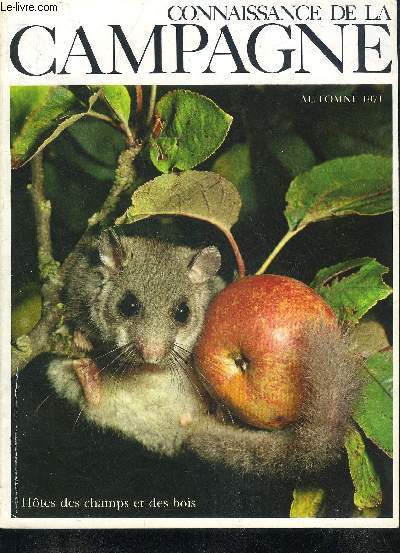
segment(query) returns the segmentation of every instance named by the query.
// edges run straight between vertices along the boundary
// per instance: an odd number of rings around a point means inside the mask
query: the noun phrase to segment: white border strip
[[[2,22],[3,35],[0,42],[0,135],[1,141],[0,158],[1,191],[0,202],[0,307],[0,342],[3,346],[0,359],[2,367],[0,375],[0,442],[1,446],[0,481],[0,525],[9,528],[134,528],[138,529],[153,528],[369,528],[397,528],[399,524],[399,386],[398,375],[394,382],[394,448],[393,479],[393,518],[330,518],[304,519],[276,518],[65,518],[11,518],[11,425],[10,408],[11,386],[9,375],[10,359],[10,318],[11,306],[10,287],[11,265],[11,205],[10,198],[11,172],[9,146],[9,87],[12,83],[7,70],[8,64],[8,48],[4,37],[7,33],[7,28]],[[393,41],[394,63],[393,72],[389,80],[386,75],[380,79],[378,75],[365,75],[363,79],[364,84],[374,83],[392,82],[393,103],[393,172],[394,228],[393,257],[394,263],[394,309],[393,324],[394,346],[394,366],[399,367],[399,270],[398,265],[399,255],[399,204],[398,118],[397,105],[398,96],[397,29],[393,21],[394,34]],[[182,75],[176,75],[172,79],[157,75],[155,79],[149,78],[140,79],[140,84],[147,84],[156,80],[158,84],[182,84]],[[315,77],[308,75],[305,80],[298,78],[286,82],[276,79],[272,84],[323,84],[315,81]],[[52,82],[27,78],[25,84],[61,84],[61,80],[54,76]],[[70,11],[74,9],[79,13],[80,7],[71,1],[58,3]],[[118,82],[133,83],[139,80],[119,75]],[[203,80],[194,82],[187,80],[185,84],[218,84],[207,82],[205,75]],[[102,84],[112,83],[113,79],[109,76],[101,75]],[[346,79],[345,84],[360,83],[360,78]],[[257,84],[251,76],[247,76],[248,84]],[[337,84],[342,82],[343,76],[340,82],[338,78],[333,83]],[[85,82],[97,82],[88,78]],[[235,84],[233,77],[228,83]],[[143,1],[135,0],[142,6]],[[386,4],[397,3],[389,0]],[[131,8],[134,0],[130,1]]]

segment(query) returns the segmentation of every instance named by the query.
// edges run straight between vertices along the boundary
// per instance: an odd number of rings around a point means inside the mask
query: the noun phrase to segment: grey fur
[[[154,340],[164,345],[169,352],[175,342],[190,352],[201,330],[205,311],[212,296],[224,286],[222,279],[216,275],[220,265],[220,254],[214,246],[198,250],[162,241],[138,236],[117,235],[113,232],[104,232],[101,236],[83,244],[69,263],[66,291],[66,318],[73,327],[84,332],[90,341],[98,345],[122,346],[131,342],[135,348],[131,355],[138,354],[135,361],[140,361],[139,343],[142,346]],[[125,318],[118,312],[118,305],[128,291],[133,293],[144,308],[138,317]],[[174,320],[172,311],[182,300],[187,301],[190,311],[189,322],[181,326]],[[203,274],[203,279],[190,278],[194,272]],[[96,251],[100,253],[98,262],[91,260]]]

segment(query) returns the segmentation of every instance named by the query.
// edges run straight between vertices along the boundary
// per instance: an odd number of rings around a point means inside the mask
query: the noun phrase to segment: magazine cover
[[[11,528],[284,527],[398,527],[398,370],[398,298],[398,188],[396,2],[254,3],[116,0],[111,2],[1,3],[1,445],[1,524]]]

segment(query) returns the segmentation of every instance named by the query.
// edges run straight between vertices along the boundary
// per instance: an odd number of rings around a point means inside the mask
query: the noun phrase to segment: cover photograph
[[[67,2],[2,5],[1,22],[1,306],[1,525],[14,528],[225,527],[398,527],[398,369],[398,300],[398,157],[396,3],[316,3],[288,4],[149,2],[119,0],[103,9],[98,2]]]

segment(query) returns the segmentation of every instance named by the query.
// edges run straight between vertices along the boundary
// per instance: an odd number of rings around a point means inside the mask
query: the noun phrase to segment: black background
[[[179,553],[188,551],[218,553],[224,551],[232,553],[244,553],[256,551],[264,551],[270,553],[391,553],[398,551],[400,543],[398,530],[317,529],[257,530],[226,530],[222,529],[204,530],[171,530],[154,531],[126,530],[95,530],[5,531],[0,539],[0,550],[5,553],[20,553],[24,552],[37,553],[90,553],[94,552],[105,553],[129,553],[138,551],[146,553],[170,552]]]

